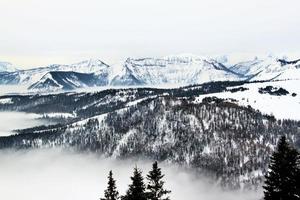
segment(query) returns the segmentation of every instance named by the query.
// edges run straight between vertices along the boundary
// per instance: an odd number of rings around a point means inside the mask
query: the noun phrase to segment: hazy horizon
[[[248,0],[244,1],[236,0],[221,1],[217,0],[167,0],[163,1],[155,0],[130,0],[126,1],[116,0],[107,1],[99,0],[74,1],[66,0],[53,0],[49,1],[29,0],[25,1],[11,0],[1,0],[0,5],[2,9],[0,14],[1,32],[0,60],[10,62],[17,66],[28,68],[56,63],[72,63],[90,58],[97,58],[110,63],[129,57],[161,57],[172,54],[189,53],[200,55],[218,55],[236,53],[243,53],[258,54],[270,52],[275,54],[288,52],[299,53],[300,33],[300,15],[299,10],[300,2],[296,0],[288,0],[284,2],[277,0]]]

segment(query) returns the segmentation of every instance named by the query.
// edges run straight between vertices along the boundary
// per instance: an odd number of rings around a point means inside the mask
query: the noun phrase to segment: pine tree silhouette
[[[126,193],[126,195],[122,197],[122,200],[147,200],[147,195],[145,190],[146,188],[143,180],[142,171],[135,167],[134,170],[133,175],[131,178],[132,182],[129,186],[129,188]]]
[[[297,190],[296,195],[298,198],[299,200],[300,198],[300,153],[298,153],[298,160],[297,167],[298,165],[296,180],[296,186]]]
[[[148,183],[147,188],[148,192],[147,192],[149,200],[168,200],[171,199],[167,196],[168,197],[163,197],[165,196],[171,192],[171,191],[164,189],[164,181],[162,181],[162,179],[164,176],[161,171],[162,170],[158,167],[158,163],[156,162],[154,162],[152,168],[151,172],[150,170],[147,176]]]
[[[101,200],[118,200],[119,198],[119,194],[116,187],[116,182],[113,178],[113,174],[111,170],[109,173],[108,180],[108,184],[107,188],[104,192],[104,198],[99,199]]]
[[[283,136],[280,140],[277,147],[277,151],[274,152],[270,159],[269,171],[265,177],[266,179],[264,189],[265,200],[300,200],[299,193],[300,190],[299,185],[299,180],[297,180],[297,175],[299,178],[299,168],[296,163],[299,162],[299,154],[296,149],[292,148],[287,142],[285,137]]]

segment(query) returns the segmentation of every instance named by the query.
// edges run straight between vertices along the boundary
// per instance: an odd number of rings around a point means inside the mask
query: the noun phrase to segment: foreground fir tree
[[[139,170],[136,166],[134,169],[133,175],[131,178],[132,182],[129,186],[129,188],[126,193],[126,195],[122,197],[122,200],[147,200],[147,195],[145,190],[146,188],[144,183],[142,174],[141,170]]]
[[[300,190],[299,185],[299,180],[297,180],[299,176],[299,166],[297,166],[297,162],[299,162],[299,154],[296,149],[292,148],[287,142],[285,137],[283,136],[280,140],[277,147],[277,151],[274,152],[270,159],[269,171],[265,177],[266,179],[264,189],[265,200],[300,200],[299,193]]]
[[[167,196],[165,196],[171,192],[171,191],[164,189],[164,181],[162,181],[162,179],[164,176],[161,171],[162,170],[158,167],[158,163],[156,162],[154,162],[152,168],[152,169],[147,176],[148,183],[147,187],[148,193],[147,192],[149,200],[167,200],[171,199]]]
[[[297,194],[298,199],[300,199],[300,154],[298,151],[298,164],[297,162],[298,168],[297,174],[296,181],[297,179],[296,183],[297,191],[296,196]]]
[[[107,188],[104,192],[104,198],[99,199],[101,200],[118,200],[119,198],[119,194],[116,187],[116,182],[113,178],[113,174],[111,170],[109,173],[108,180],[108,184]]]

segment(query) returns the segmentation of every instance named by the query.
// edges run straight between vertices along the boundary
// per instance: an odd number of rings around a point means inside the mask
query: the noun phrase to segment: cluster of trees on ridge
[[[158,166],[158,162],[154,162],[151,170],[148,174],[146,178],[148,182],[147,184],[144,183],[144,179],[142,175],[142,171],[136,167],[134,169],[133,175],[131,178],[132,182],[129,186],[128,190],[124,196],[120,196],[116,186],[116,181],[114,180],[112,171],[109,172],[107,189],[104,192],[104,197],[99,200],[119,200],[117,199],[126,200],[170,200],[168,195],[171,191],[164,189],[164,181],[162,180],[164,176],[161,171],[161,170]]]

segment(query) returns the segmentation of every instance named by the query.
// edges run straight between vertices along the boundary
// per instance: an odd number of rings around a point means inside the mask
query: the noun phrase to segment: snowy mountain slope
[[[65,90],[70,90],[78,88],[91,87],[99,86],[103,85],[103,86],[107,85],[108,81],[107,77],[108,75],[107,73],[103,73],[98,75],[87,73],[70,72],[64,71],[56,71],[52,72],[49,72],[43,76],[40,80],[29,87],[30,90],[34,90],[48,92],[52,91]]]
[[[12,103],[0,105],[0,110],[14,110],[26,112],[34,112],[39,114],[64,112],[65,113],[75,113],[80,119],[113,111],[117,109],[123,108],[144,98],[151,98],[154,96],[164,96],[187,97],[192,97],[196,95],[202,94],[215,93],[225,91],[228,87],[239,86],[245,83],[243,82],[214,82],[193,86],[189,86],[182,88],[167,89],[147,88],[141,88],[113,89],[109,88],[104,90],[91,92],[80,92],[82,93],[73,92],[48,94],[42,94],[10,95],[0,96],[0,100],[10,98]]]
[[[264,113],[272,115],[279,119],[289,119],[300,120],[300,84],[300,80],[288,80],[284,81],[277,81],[258,83],[249,83],[242,86],[242,87],[248,90],[232,92],[230,91],[212,94],[202,95],[196,98],[196,101],[201,102],[203,98],[210,97],[214,96],[219,98],[228,99],[228,98],[236,100],[239,105],[246,106],[250,105],[252,107]],[[288,94],[284,95],[277,95],[266,93],[260,93],[260,88],[265,88],[269,86],[272,86],[273,88],[277,88],[277,90],[281,88],[289,92]],[[238,88],[241,86],[233,87],[234,88]]]
[[[1,62],[0,60],[0,72],[12,72],[17,70],[11,63],[7,62]]]
[[[269,57],[260,58],[256,58],[252,60],[248,61],[240,62],[230,67],[229,69],[243,75],[248,78],[248,80],[288,80],[286,79],[293,80],[299,80],[300,78],[300,72],[299,68],[300,64],[299,60],[292,61],[288,61],[283,59],[278,59],[277,57],[271,56],[267,56]]]
[[[56,64],[54,65],[50,65],[46,67],[35,68],[27,70],[20,70],[13,72],[9,73],[11,72],[0,73],[0,84],[21,84],[30,86],[31,85],[39,81],[46,74],[50,72],[63,71],[67,72],[89,73],[87,74],[94,73],[100,76],[109,72],[108,71],[109,66],[103,62],[99,60],[95,60],[91,59],[89,60],[83,61],[78,63],[67,65],[60,65]]]
[[[128,58],[125,62],[123,66],[122,73],[117,76],[112,80],[111,85],[118,85],[122,84],[129,85],[136,85],[140,84],[147,85],[154,85],[173,84],[179,86],[194,84],[198,84],[206,82],[214,81],[229,80],[239,80],[241,77],[234,73],[230,70],[214,61],[200,57],[182,56],[171,56],[160,59],[148,58],[134,59]]]
[[[123,91],[117,88],[109,90],[109,88],[99,90],[95,90],[92,94],[99,94],[102,99],[97,101],[98,97],[90,96],[91,100],[87,101],[86,95],[83,95],[80,99],[84,97],[86,100],[79,100],[84,104],[76,104],[79,110],[82,108],[88,108],[89,112],[99,109],[92,105],[105,105],[110,99],[114,101],[118,107],[118,102],[127,103],[130,99],[131,101],[138,100],[136,97],[144,98],[150,95],[160,95],[164,93],[168,95],[180,94],[183,92],[195,94],[199,101],[206,97],[215,96],[219,98],[226,98],[235,99],[239,105],[247,106],[249,105],[254,108],[259,110],[263,113],[274,115],[276,118],[283,119],[295,119],[300,120],[300,116],[298,110],[300,110],[300,97],[299,80],[287,80],[283,81],[253,82],[244,84],[243,82],[238,83],[232,82],[228,82],[224,85],[216,83],[209,83],[202,85],[189,86],[182,88],[172,89],[160,88],[162,89],[136,87],[136,89],[124,89],[124,91],[130,91],[135,92],[130,95],[126,92],[120,92],[120,94],[116,93],[116,91]],[[49,108],[51,113],[51,109],[57,109],[52,112],[73,112],[73,110],[61,110],[69,107],[68,104],[63,104],[65,96],[69,98],[68,103],[75,103],[72,99],[78,99],[77,95],[85,94],[90,94],[81,89],[81,93],[74,92],[74,95],[68,96],[62,94],[52,95],[52,97],[60,100],[56,102],[49,102],[59,106],[52,108],[46,104],[45,107]],[[15,100],[14,107],[18,107],[18,110],[29,111],[38,109],[37,105],[43,106],[38,102],[48,102],[43,96],[39,96],[40,100],[36,98],[26,98],[22,96],[22,99]],[[260,89],[268,87],[270,86],[278,90],[281,88],[289,93],[281,96],[265,92],[260,94]],[[74,85],[80,86],[80,84],[84,84],[89,85],[94,84],[93,80],[98,81],[98,79],[94,79],[90,74],[88,79],[92,81],[87,83],[80,79]],[[73,82],[68,81],[57,85],[64,85],[65,83],[69,86],[73,86]],[[110,90],[110,94],[107,98],[103,95]],[[147,93],[138,94],[142,91],[147,91]],[[57,98],[60,96],[64,96],[64,99]],[[32,107],[30,102],[35,102]],[[41,81],[36,87],[43,83]],[[84,102],[90,103],[87,106]]]
[[[20,83],[20,79],[19,72],[8,72],[4,71],[6,72],[0,72],[0,85],[16,85]]]

